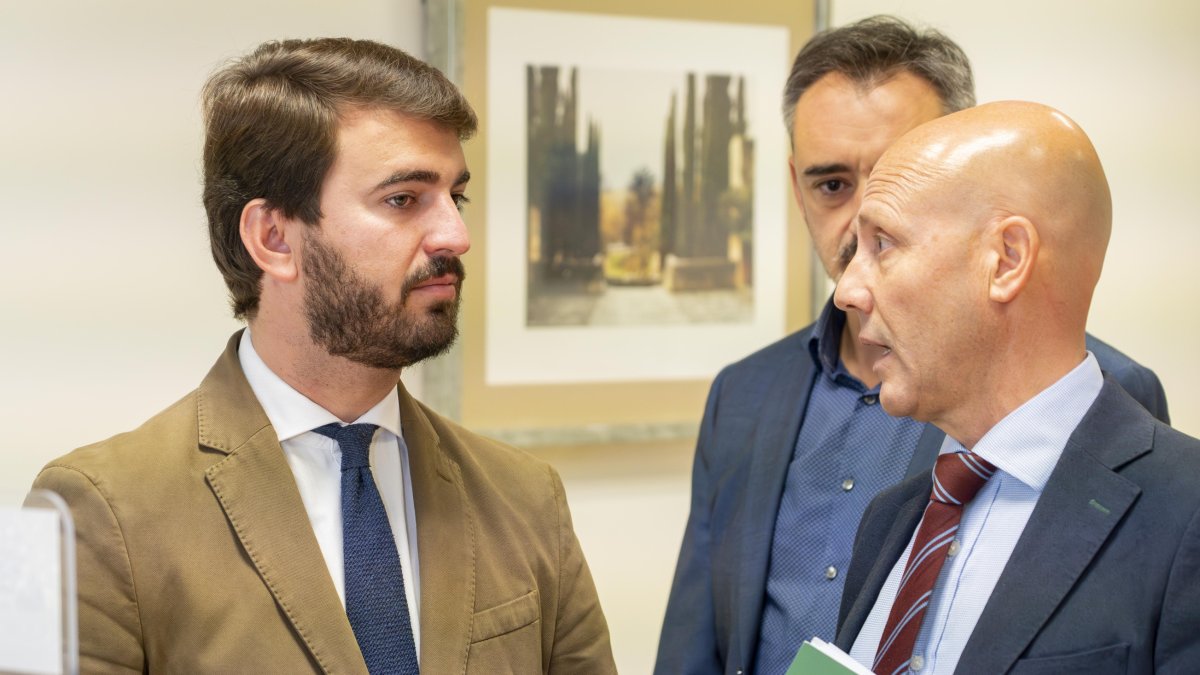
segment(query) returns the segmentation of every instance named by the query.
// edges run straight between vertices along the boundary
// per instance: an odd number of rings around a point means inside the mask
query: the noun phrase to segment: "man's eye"
[[[402,194],[390,197],[386,200],[388,204],[398,208],[405,208],[410,206],[415,202],[415,198],[412,195]]]
[[[463,211],[466,205],[470,203],[470,199],[466,195],[462,194],[453,194],[452,197],[455,203],[456,207],[460,212]]]
[[[832,196],[844,193],[849,188],[849,184],[845,181],[841,179],[831,179],[820,182],[816,186],[817,191],[823,195]]]
[[[877,251],[880,253],[893,247],[894,243],[892,242],[886,237],[880,235],[876,235]]]

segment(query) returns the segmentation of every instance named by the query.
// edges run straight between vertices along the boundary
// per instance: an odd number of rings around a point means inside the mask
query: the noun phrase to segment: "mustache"
[[[414,287],[430,279],[451,274],[457,277],[456,287],[460,287],[466,276],[464,267],[459,257],[455,256],[439,256],[429,260],[427,264],[406,279],[402,288],[402,298],[406,298]]]

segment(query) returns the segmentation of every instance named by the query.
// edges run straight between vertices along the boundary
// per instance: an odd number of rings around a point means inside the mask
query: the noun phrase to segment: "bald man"
[[[712,384],[696,444],[689,515],[661,634],[656,675],[703,675],[784,672],[803,640],[816,636],[832,642],[855,531],[870,500],[882,490],[910,476],[929,473],[945,435],[935,426],[887,415],[878,404],[879,380],[870,367],[880,351],[859,341],[857,316],[827,303],[812,324],[724,368]],[[882,153],[899,137],[923,123],[974,104],[974,86],[968,57],[958,45],[937,30],[916,28],[894,17],[877,16],[821,33],[808,42],[796,55],[783,95],[784,120],[792,141],[790,163],[794,197],[803,211],[815,253],[830,278],[837,279],[855,251],[851,222],[861,203],[864,182]],[[1158,376],[1108,344],[1089,336],[1086,342],[1102,368],[1158,418],[1169,423],[1167,401]]]
[[[1102,371],[1085,345],[1085,324],[1111,230],[1111,200],[1101,164],[1086,134],[1063,113],[1036,103],[1004,102],[969,109],[920,126],[885,152],[868,180],[856,225],[857,250],[834,293],[837,305],[861,318],[861,343],[883,350],[873,369],[882,381],[880,401],[887,413],[933,423],[947,432],[933,474],[917,476],[881,493],[869,506],[859,529],[839,617],[838,645],[878,673],[1150,673],[1200,673],[1200,443],[1155,419]]]

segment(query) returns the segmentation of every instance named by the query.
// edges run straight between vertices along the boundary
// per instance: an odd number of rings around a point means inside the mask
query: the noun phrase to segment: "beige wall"
[[[1200,280],[1192,254],[1200,249],[1200,225],[1196,205],[1200,175],[1200,45],[1193,33],[1200,20],[1200,4],[1156,0],[1138,3],[1110,0],[1079,3],[1066,0],[1014,0],[985,3],[944,0],[833,0],[832,20],[836,26],[875,14],[891,12],[944,31],[963,46],[974,65],[979,102],[1026,98],[1055,106],[1076,120],[1092,138],[1107,172],[1114,202],[1114,227],[1105,267],[1093,304],[1088,330],[1158,372],[1167,392],[1174,427],[1200,437],[1200,355],[1196,348],[1200,341]]]
[[[198,87],[217,62],[271,37],[339,34],[380,39],[420,53],[420,12],[418,0],[161,3],[139,0],[109,3],[30,0],[0,3],[0,79],[5,91],[0,138],[0,221],[5,243],[0,273],[5,327],[0,334],[0,408],[5,440],[0,453],[0,504],[18,503],[40,465],[69,448],[130,428],[194,386],[235,324],[227,315],[221,282],[208,259],[199,193]],[[1091,323],[1092,330],[1159,372],[1166,385],[1177,427],[1200,436],[1200,395],[1188,385],[1200,379],[1198,291],[1191,254],[1200,249],[1200,232],[1190,200],[1200,182],[1196,120],[1200,118],[1200,44],[1187,33],[1200,19],[1200,7],[1176,2],[1121,3],[1015,0],[987,5],[963,2],[834,0],[836,25],[877,12],[893,12],[940,27],[963,44],[975,63],[980,99],[1031,98],[1056,105],[1078,120],[1095,140],[1112,180],[1117,225]],[[649,673],[687,507],[690,448],[687,442],[621,447],[539,450],[563,472],[577,524],[608,614],[622,673]]]
[[[0,78],[4,92],[0,118],[0,223],[4,235],[0,278],[5,328],[0,333],[0,412],[4,434],[0,457],[0,503],[19,503],[37,470],[49,459],[73,447],[129,429],[196,386],[237,324],[228,315],[222,282],[208,255],[204,214],[200,204],[200,121],[198,92],[205,78],[219,63],[268,39],[341,34],[379,39],[420,54],[422,48],[419,0],[351,0],[339,3],[229,0],[171,3],[137,0],[104,3],[67,0],[6,0],[0,4]]]

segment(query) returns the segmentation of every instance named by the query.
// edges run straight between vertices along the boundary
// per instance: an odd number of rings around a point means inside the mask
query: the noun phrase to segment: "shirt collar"
[[[840,344],[843,330],[846,323],[846,313],[835,306],[831,296],[814,325],[809,341],[809,349],[815,364],[825,373],[831,377],[835,375],[840,364]]]
[[[242,333],[239,345],[238,356],[243,371],[255,395],[272,425],[280,442],[290,439],[329,423],[341,423],[337,417],[293,388],[269,368],[254,349],[249,328]],[[398,392],[393,387],[386,396],[354,422],[374,424],[401,438]]]
[[[1089,351],[1083,362],[1055,383],[1007,415],[981,438],[972,451],[1039,493],[1043,490],[1070,437],[1099,394],[1103,384],[1103,376],[1094,355]],[[940,453],[963,451],[963,445],[946,435]]]

